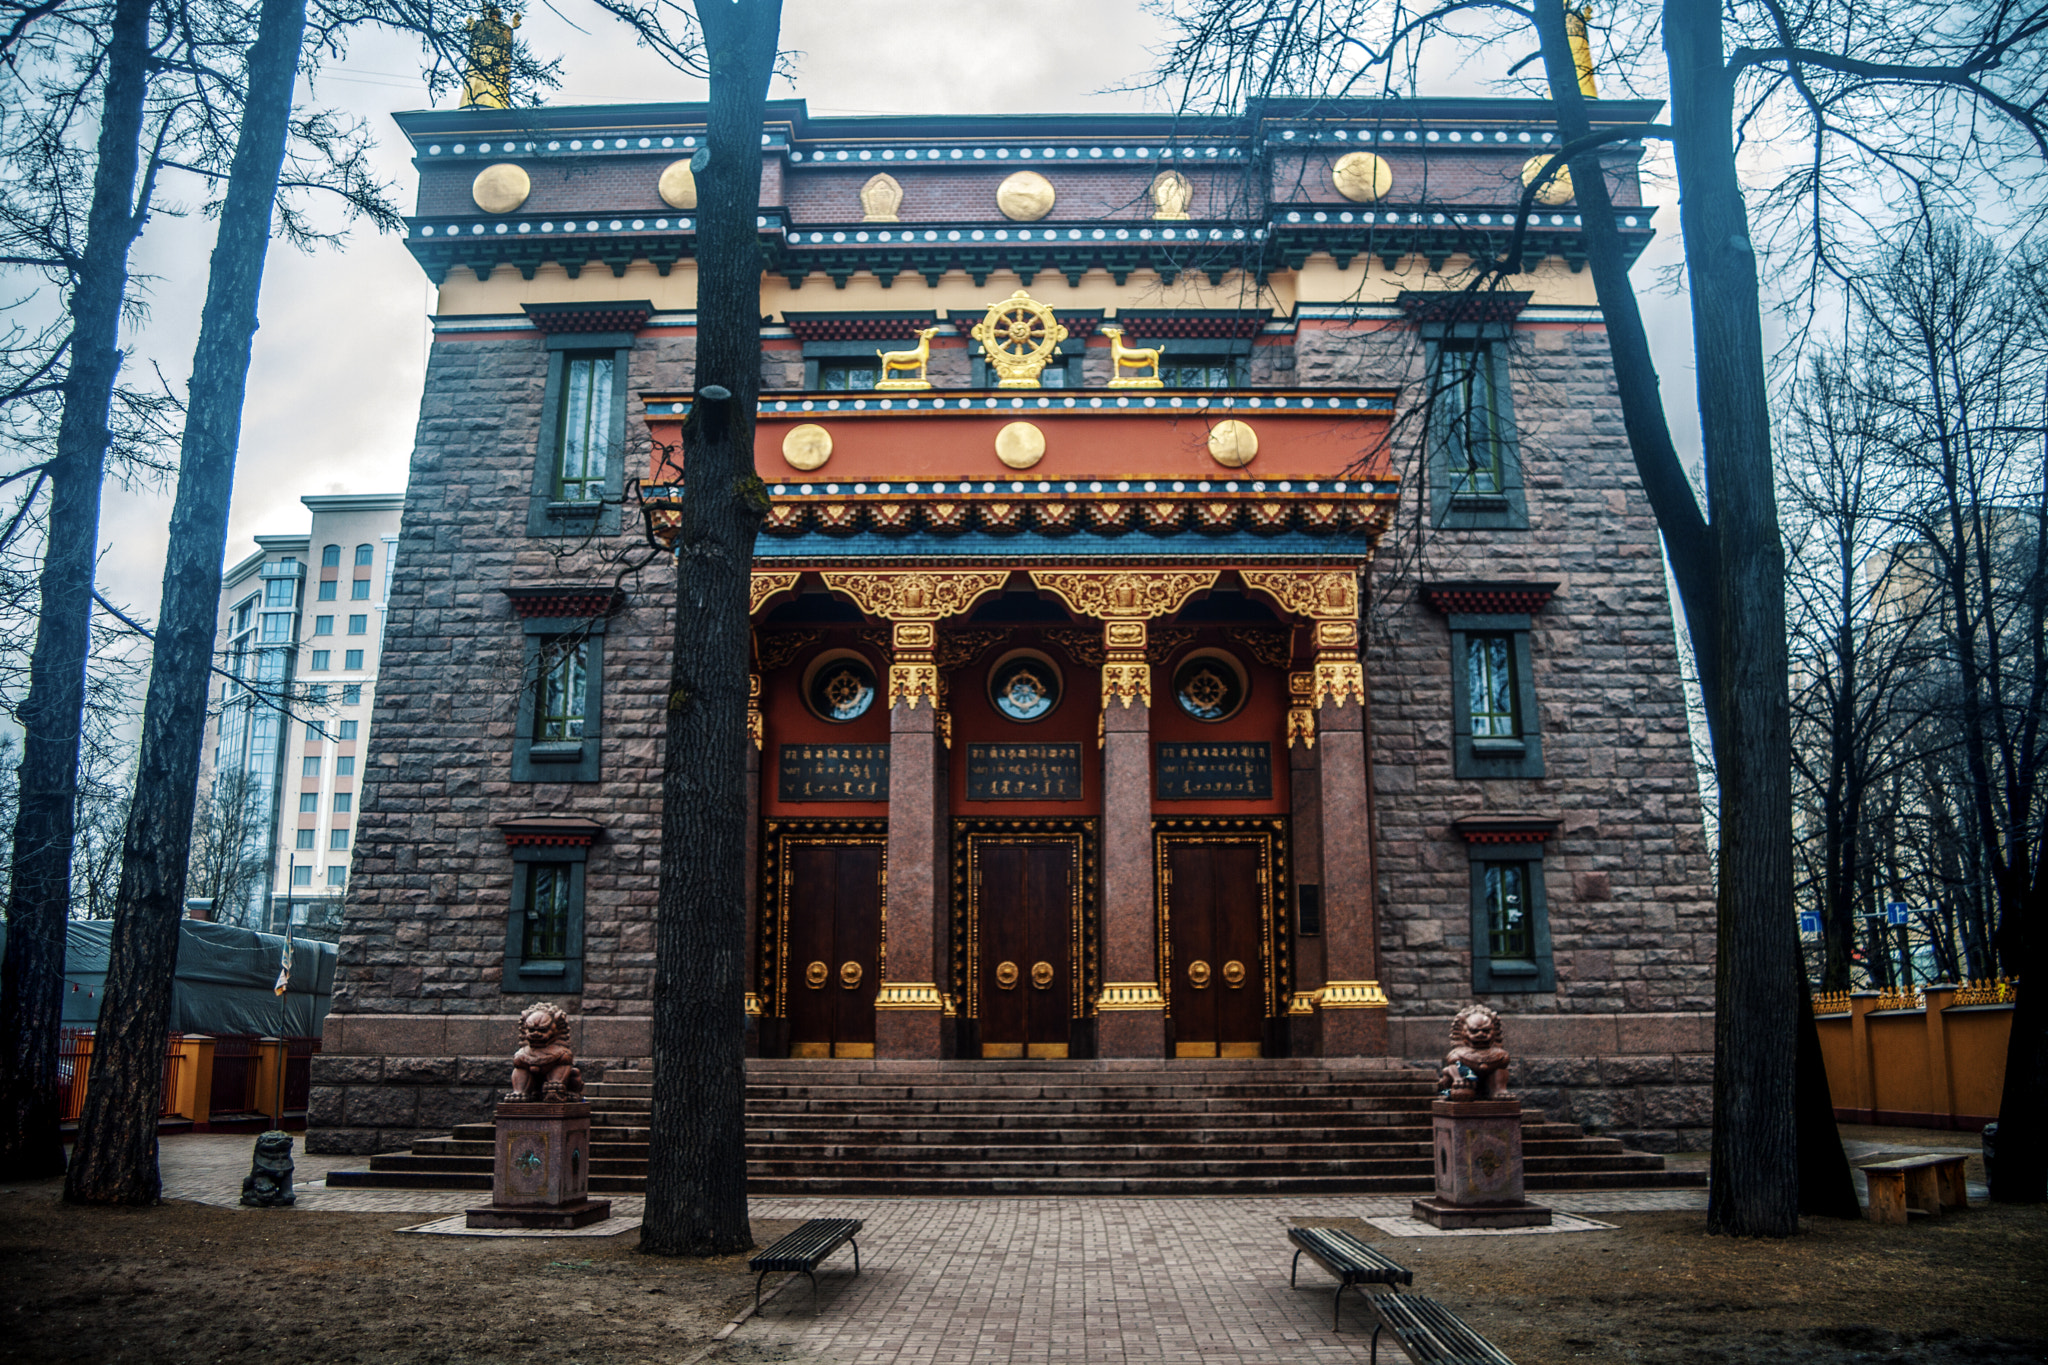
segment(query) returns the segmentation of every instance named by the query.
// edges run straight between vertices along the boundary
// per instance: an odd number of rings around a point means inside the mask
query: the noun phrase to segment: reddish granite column
[[[759,930],[761,914],[759,891],[759,849],[761,745],[763,741],[762,717],[757,705],[761,687],[759,674],[750,675],[749,725],[750,741],[746,751],[745,844],[745,955],[743,963],[746,1056],[761,1056],[761,1011],[759,963]]]
[[[940,946],[944,941],[942,850],[938,836],[945,798],[939,781],[937,669],[931,661],[935,628],[928,622],[897,622],[894,628],[895,658],[891,679],[891,735],[885,924],[885,970],[876,1005],[876,1057],[936,1059],[941,1056],[942,999],[936,985]]]
[[[1317,714],[1322,859],[1323,938],[1327,981],[1321,1001],[1323,1056],[1384,1056],[1389,1046],[1386,999],[1378,984],[1370,805],[1362,701],[1342,706],[1325,695]]]
[[[1100,1057],[1165,1057],[1164,1005],[1158,982],[1156,914],[1152,828],[1152,768],[1149,725],[1150,667],[1145,658],[1147,630],[1144,621],[1105,622],[1106,660],[1103,671],[1103,987],[1098,1001],[1097,1046]]]
[[[1292,873],[1296,886],[1293,898],[1292,993],[1286,1014],[1289,1055],[1300,1057],[1322,1055],[1321,1022],[1309,1000],[1327,981],[1324,953],[1322,863],[1321,778],[1317,754],[1312,672],[1290,674],[1289,754],[1291,803],[1290,831],[1293,854]],[[1317,933],[1304,937],[1301,887],[1311,887],[1316,897]]]

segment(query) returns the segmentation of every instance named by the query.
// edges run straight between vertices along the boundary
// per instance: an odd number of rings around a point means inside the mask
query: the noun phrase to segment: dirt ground
[[[279,1218],[179,1202],[151,1210],[72,1209],[59,1204],[55,1182],[0,1190],[0,1269],[11,1289],[0,1362],[396,1362],[455,1365],[489,1361],[611,1365],[692,1360],[752,1294],[743,1256],[710,1262],[660,1260],[635,1253],[636,1236],[539,1241],[390,1235],[422,1215],[297,1212]],[[1522,1365],[1585,1361],[1598,1365],[1848,1365],[1889,1360],[1926,1365],[2039,1365],[2048,1359],[2048,1208],[1981,1207],[1903,1228],[1816,1220],[1797,1238],[1777,1243],[1708,1237],[1701,1212],[1598,1215],[1616,1230],[1552,1236],[1390,1239],[1368,1227],[1367,1235],[1416,1272],[1416,1289],[1453,1305]],[[733,1362],[777,1359],[742,1334],[708,1358]],[[754,1232],[765,1243],[790,1225],[758,1218]]]

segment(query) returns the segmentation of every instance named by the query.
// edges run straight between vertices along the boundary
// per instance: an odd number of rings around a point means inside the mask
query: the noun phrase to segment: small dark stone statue
[[[524,1010],[518,1028],[524,1044],[514,1055],[510,1088],[503,1098],[503,1103],[564,1102],[581,1099],[583,1081],[569,1044],[570,1026],[568,1014],[554,1003],[538,1002]]]
[[[1503,1044],[1501,1023],[1496,1012],[1485,1004],[1473,1004],[1460,1011],[1454,1018],[1451,1031],[1453,1045],[1439,1074],[1440,1097],[1450,1102],[1514,1099],[1508,1088],[1509,1055]]]
[[[271,1130],[260,1134],[255,1147],[251,1173],[244,1179],[240,1203],[245,1206],[264,1208],[290,1207],[296,1204],[294,1185],[293,1139],[289,1133],[279,1130]]]

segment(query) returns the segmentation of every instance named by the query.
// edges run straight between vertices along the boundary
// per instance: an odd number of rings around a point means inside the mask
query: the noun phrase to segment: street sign
[[[1886,907],[1886,923],[1891,926],[1903,926],[1908,924],[1910,908],[1906,902],[1887,902]]]
[[[1820,917],[1815,913],[1808,912],[1799,914],[1799,932],[1803,934],[1819,934],[1821,930]]]

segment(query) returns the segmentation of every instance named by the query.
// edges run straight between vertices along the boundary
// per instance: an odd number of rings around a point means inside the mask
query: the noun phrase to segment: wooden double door
[[[1081,968],[1082,859],[1080,837],[1013,838],[966,835],[970,895],[967,970],[970,979],[969,1008],[978,1025],[981,1056],[989,1058],[1068,1058],[1083,984],[1075,979]]]
[[[1218,839],[1159,835],[1159,862],[1164,958],[1162,972],[1177,1057],[1260,1057],[1269,1007],[1273,875],[1271,842],[1263,838]]]
[[[783,980],[779,983],[792,1057],[873,1058],[875,1043],[875,1002],[883,970],[884,844],[879,840],[789,838],[782,846]]]

